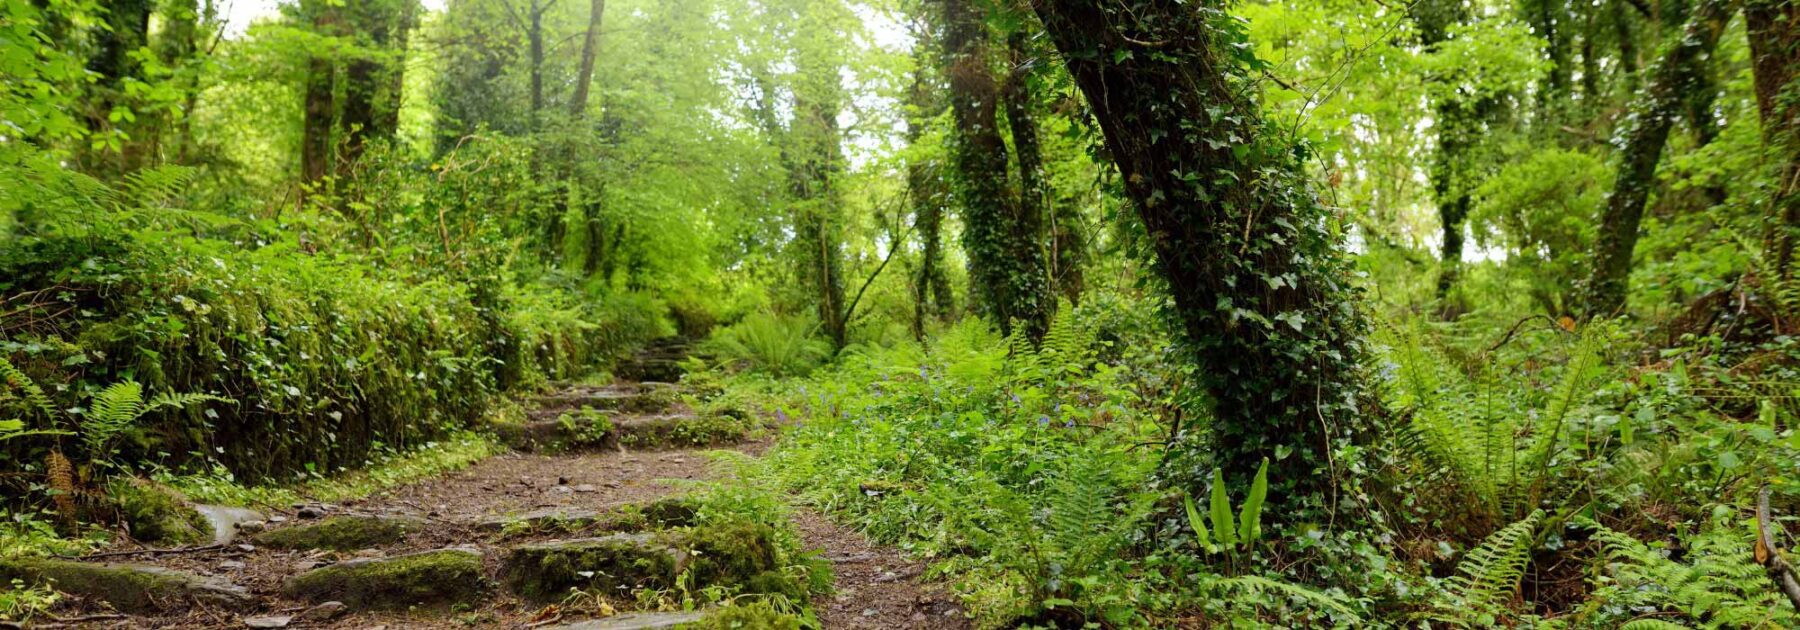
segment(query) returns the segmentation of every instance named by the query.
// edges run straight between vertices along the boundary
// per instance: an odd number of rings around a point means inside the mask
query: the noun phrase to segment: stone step
[[[354,610],[404,610],[416,606],[434,607],[476,603],[485,599],[492,590],[484,570],[482,553],[470,549],[455,548],[421,552],[385,558],[359,559],[314,569],[288,579],[282,586],[282,595],[295,599],[317,603],[337,601]]]
[[[621,362],[613,371],[620,378],[641,381],[670,382],[679,382],[686,372],[680,364],[682,357],[652,357]]]
[[[533,415],[559,413],[564,409],[576,409],[585,407],[600,411],[645,413],[665,410],[681,402],[679,393],[672,385],[658,384],[662,386],[635,386],[626,388],[568,389],[538,397],[534,401],[539,408]]]
[[[243,588],[224,580],[160,567],[131,564],[97,563],[39,558],[14,558],[0,561],[0,584],[9,584],[15,579],[31,585],[47,585],[56,590],[89,600],[103,602],[126,613],[149,613],[179,611],[191,605],[210,605],[236,610],[246,609],[254,604],[254,598]]]
[[[297,524],[260,533],[253,538],[256,543],[264,546],[283,549],[352,551],[402,542],[411,534],[426,530],[430,526],[426,520],[414,517],[389,516],[346,515],[331,517],[317,522]]]
[[[647,588],[672,588],[683,571],[689,573],[685,587],[698,589],[716,585],[733,585],[753,593],[781,593],[803,598],[806,589],[779,571],[772,530],[765,526],[740,524],[669,530],[652,533],[623,534],[521,545],[513,548],[502,563],[501,580],[514,594],[531,601],[553,602],[575,589],[628,598],[635,591]]]
[[[663,589],[675,587],[675,578],[688,563],[688,555],[659,536],[648,534],[615,534],[609,536],[528,544],[513,548],[503,562],[500,579],[513,593],[525,599],[542,602],[555,602],[568,595],[572,589],[597,591],[607,595],[629,598],[633,592],[644,588]]]
[[[702,621],[707,613],[703,611],[684,611],[682,612],[642,613],[623,614],[605,618],[552,626],[549,630],[655,630],[677,628]]]
[[[694,500],[683,497],[670,497],[643,504],[628,504],[616,507],[605,512],[569,507],[546,508],[513,515],[507,515],[486,519],[475,524],[477,530],[497,533],[509,530],[532,532],[575,532],[590,529],[608,532],[638,532],[690,526],[695,523],[697,504]]]
[[[702,416],[687,412],[653,415],[625,415],[608,417],[605,430],[577,421],[566,424],[560,419],[530,421],[520,424],[496,424],[490,425],[505,445],[521,452],[554,454],[573,452],[617,450],[621,448],[641,450],[727,445],[741,442],[746,438],[745,422],[725,416]]]

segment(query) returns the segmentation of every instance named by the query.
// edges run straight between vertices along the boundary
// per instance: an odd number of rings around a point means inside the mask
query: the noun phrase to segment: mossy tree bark
[[[950,192],[944,180],[943,165],[938,159],[914,158],[907,166],[907,183],[914,219],[920,242],[920,261],[915,280],[915,306],[913,330],[916,337],[923,339],[927,317],[946,321],[954,311],[954,297],[944,268],[942,246],[942,224]],[[928,40],[929,32],[922,32],[915,49],[918,57],[909,97],[908,142],[916,145],[924,135],[925,128],[941,115],[946,106],[941,89],[931,74],[931,65],[924,57],[935,45]]]
[[[1153,0],[1095,3],[1078,0],[1041,0],[1035,7],[1102,128],[1107,146],[1152,241],[1160,271],[1174,297],[1176,319],[1212,405],[1210,438],[1191,427],[1177,427],[1163,465],[1163,480],[1195,493],[1206,488],[1214,462],[1237,484],[1247,483],[1263,458],[1270,459],[1271,496],[1287,519],[1302,519],[1335,506],[1333,452],[1361,433],[1361,407],[1369,400],[1358,364],[1363,329],[1334,217],[1319,204],[1302,174],[1300,152],[1265,128],[1252,89],[1244,27],[1225,12],[1224,4]]]
[[[124,173],[145,166],[146,148],[133,125],[127,125],[126,118],[113,116],[114,110],[130,108],[132,104],[127,95],[126,86],[128,82],[142,78],[142,65],[132,54],[148,43],[150,19],[154,3],[150,0],[117,0],[105,4],[105,28],[95,29],[95,52],[88,60],[88,70],[93,73],[95,80],[90,88],[92,94],[86,115],[89,131],[96,134],[109,134],[116,130],[128,135],[118,143],[116,153],[112,147],[85,150],[81,153],[83,168],[91,172]]]
[[[956,128],[952,149],[965,227],[963,239],[982,308],[997,321],[1003,332],[1010,335],[1016,322],[1033,341],[1042,338],[1054,308],[1044,254],[1043,212],[1030,210],[1012,194],[1009,173],[1009,152],[997,126],[1000,90],[990,67],[989,35],[983,11],[968,0],[937,0],[943,32],[945,65],[950,87],[951,108]]]
[[[1019,192],[1020,212],[1048,221],[1047,268],[1053,287],[1072,304],[1078,304],[1085,282],[1082,267],[1085,257],[1085,240],[1074,204],[1057,203],[1043,165],[1043,151],[1037,121],[1041,98],[1034,86],[1036,68],[1040,62],[1030,45],[1031,31],[1021,28],[1008,35],[1007,45],[1010,70],[1002,89],[1002,98],[1020,177]]]
[[[1686,111],[1686,97],[1703,82],[1702,76],[1733,9],[1734,0],[1703,0],[1692,14],[1678,41],[1672,42],[1628,118],[1615,183],[1599,227],[1592,273],[1585,289],[1584,314],[1592,318],[1618,314],[1625,306],[1633,253],[1661,155],[1675,120]]]
[[[1429,171],[1441,226],[1440,270],[1436,295],[1441,301],[1448,297],[1460,274],[1464,245],[1463,226],[1471,206],[1470,183],[1468,173],[1469,151],[1479,140],[1481,126],[1472,103],[1463,103],[1456,87],[1440,79],[1435,87],[1433,107],[1437,146]],[[1451,28],[1468,20],[1467,10],[1460,0],[1430,0],[1413,5],[1411,16],[1419,31],[1419,44],[1428,51],[1432,51],[1449,39]]]
[[[336,112],[335,90],[337,66],[335,60],[326,55],[314,54],[307,62],[304,85],[301,172],[302,182],[305,187],[316,187],[323,181],[330,167],[333,123]],[[313,29],[321,35],[336,36],[343,25],[340,9],[323,0],[311,0],[301,4],[301,11],[311,22]],[[304,187],[300,198],[303,203],[309,191]]]
[[[1800,3],[1793,0],[1748,0],[1744,10],[1752,60],[1756,98],[1767,144],[1786,157],[1787,163],[1780,173],[1765,244],[1765,260],[1784,281],[1791,280],[1796,239],[1800,239],[1800,80]]]
[[[358,161],[370,139],[390,140],[396,131],[400,95],[394,86],[403,79],[406,35],[410,29],[411,5],[415,0],[376,0],[351,4],[350,25],[363,51],[345,65],[345,98],[338,125],[343,142],[339,168],[346,170]]]
[[[589,22],[584,40],[579,69],[573,94],[568,104],[568,112],[571,118],[580,119],[585,112],[588,103],[595,63],[600,42],[601,29],[605,12],[605,0],[592,0]]]

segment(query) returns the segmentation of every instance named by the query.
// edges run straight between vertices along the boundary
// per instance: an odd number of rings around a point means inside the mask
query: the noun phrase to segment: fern
[[[1220,584],[1244,598],[1253,601],[1267,601],[1270,593],[1282,595],[1290,599],[1303,602],[1317,608],[1327,609],[1351,621],[1360,623],[1362,619],[1350,606],[1351,600],[1340,595],[1330,594],[1300,585],[1256,575],[1247,575],[1222,580]]]
[[[8,361],[4,357],[0,357],[0,379],[11,388],[21,392],[28,407],[41,414],[47,419],[54,419],[57,415],[53,404],[38,385],[26,374]]]
[[[110,444],[115,437],[131,427],[144,412],[143,387],[135,381],[127,380],[111,385],[94,396],[80,426],[80,435],[90,457],[95,460],[110,459]]]
[[[1681,616],[1682,620],[1706,628],[1794,627],[1800,624],[1800,615],[1795,614],[1751,553],[1753,534],[1727,520],[1718,522],[1687,541],[1687,562],[1676,562],[1644,542],[1585,518],[1577,523],[1593,531],[1593,538],[1600,542],[1605,552],[1607,577],[1594,592],[1592,608],[1655,609]],[[1666,626],[1643,625],[1647,628],[1680,627],[1663,620],[1638,620],[1631,623],[1658,621]]]
[[[1544,516],[1543,510],[1535,510],[1525,518],[1495,532],[1480,545],[1467,553],[1457,567],[1458,575],[1451,579],[1451,590],[1456,599],[1469,609],[1493,609],[1515,593],[1529,559],[1535,532]]]
[[[1096,535],[1108,531],[1117,517],[1111,506],[1114,487],[1109,478],[1110,473],[1103,458],[1072,458],[1052,483],[1047,497],[1049,530],[1047,538],[1055,550],[1068,557],[1068,565],[1083,566],[1097,559],[1093,557],[1100,548],[1095,543]]]

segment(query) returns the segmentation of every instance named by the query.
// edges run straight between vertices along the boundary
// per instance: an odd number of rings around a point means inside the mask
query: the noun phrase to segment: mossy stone
[[[554,601],[568,594],[571,589],[595,590],[611,595],[628,595],[632,591],[644,588],[670,588],[687,561],[686,554],[658,537],[644,534],[617,534],[609,536],[523,545],[512,549],[503,564],[501,580],[518,596],[535,601]]]
[[[40,558],[14,558],[0,561],[0,583],[9,583],[15,579],[34,585],[47,585],[56,590],[89,599],[106,602],[118,610],[131,613],[152,613],[178,609],[194,604],[214,605],[232,609],[244,609],[253,603],[253,598],[242,588],[225,581],[159,567],[124,564],[104,564]]]
[[[416,553],[386,558],[362,559],[315,569],[289,579],[283,586],[283,594],[291,598],[314,602],[337,601],[357,610],[395,610],[418,606],[437,606],[477,602],[490,592],[491,587],[485,575],[481,553],[461,548]]]
[[[378,516],[337,516],[314,523],[294,525],[261,533],[253,540],[264,546],[286,549],[351,551],[401,542],[412,533],[424,530],[429,525],[425,520],[412,517]]]
[[[773,529],[766,525],[745,522],[692,528],[681,534],[679,546],[693,556],[688,568],[692,575],[692,584],[698,587],[717,585],[732,586],[747,586],[761,577],[760,586],[768,586],[766,572],[780,572]],[[783,587],[779,592],[787,592],[789,588]]]
[[[111,494],[123,521],[129,527],[132,537],[141,542],[161,544],[195,544],[212,541],[214,531],[205,516],[198,511],[177,491],[153,482],[134,479],[112,484]]]

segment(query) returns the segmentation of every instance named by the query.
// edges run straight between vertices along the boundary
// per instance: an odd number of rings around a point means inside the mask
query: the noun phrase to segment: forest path
[[[725,481],[736,467],[715,464],[714,447],[667,445],[694,416],[664,384],[623,382],[601,387],[573,386],[534,402],[532,421],[509,437],[520,450],[486,459],[462,471],[389,489],[364,499],[340,504],[297,504],[249,524],[238,540],[218,548],[128,555],[143,549],[120,545],[104,561],[178,572],[232,592],[222,599],[173,593],[153,597],[147,609],[120,616],[91,594],[59,617],[30,627],[181,628],[338,628],[366,630],[412,628],[650,628],[685,620],[679,615],[640,617],[626,614],[587,622],[598,602],[521,596],[538,582],[514,580],[521,549],[553,547],[564,541],[614,540],[684,525],[680,499],[698,481]],[[894,549],[877,545],[801,506],[793,514],[805,546],[833,563],[836,591],[813,602],[825,628],[968,628],[954,597],[920,578],[924,567]],[[294,590],[297,576],[342,573],[344,568],[377,568],[384,577],[327,586],[310,594]],[[563,415],[584,406],[610,409],[614,430],[597,440]],[[754,457],[772,443],[766,440],[723,447]],[[625,610],[632,597],[623,591],[611,604]],[[452,564],[410,566],[419,558]],[[665,445],[657,449],[623,447],[619,444]],[[488,580],[498,588],[469,588]],[[729,441],[701,431],[707,441]]]

